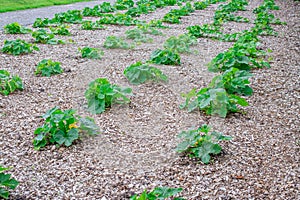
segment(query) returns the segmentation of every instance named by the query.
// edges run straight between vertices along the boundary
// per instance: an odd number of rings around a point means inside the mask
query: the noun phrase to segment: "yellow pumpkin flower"
[[[76,128],[78,128],[78,125],[77,127],[76,122],[73,123],[69,125],[69,129]]]

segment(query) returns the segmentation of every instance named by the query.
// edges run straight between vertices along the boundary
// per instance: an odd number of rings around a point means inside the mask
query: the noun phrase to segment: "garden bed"
[[[192,47],[196,54],[181,54],[181,66],[154,65],[170,78],[167,83],[153,82],[137,85],[131,85],[123,74],[125,68],[139,61],[147,61],[154,50],[163,47],[164,41],[171,36],[176,36],[187,32],[185,27],[212,22],[215,11],[220,3],[211,5],[206,9],[193,12],[190,16],[183,16],[180,24],[167,24],[171,29],[160,29],[164,35],[150,36],[154,39],[152,43],[143,43],[130,50],[102,48],[105,38],[110,35],[123,36],[132,26],[105,25],[105,30],[81,30],[81,25],[77,24],[70,25],[71,36],[58,36],[67,41],[71,39],[75,42],[62,45],[36,44],[41,49],[31,54],[16,56],[0,53],[1,68],[20,76],[23,81],[25,89],[6,96],[0,96],[0,165],[13,167],[9,172],[20,182],[19,186],[11,192],[10,199],[129,199],[132,195],[161,186],[184,189],[179,195],[188,199],[299,199],[299,178],[300,109],[299,22],[299,2],[290,1],[275,1],[281,10],[271,12],[288,25],[274,25],[274,29],[278,32],[278,36],[261,36],[260,40],[262,49],[271,49],[271,68],[258,69],[252,70],[251,86],[254,91],[253,95],[246,98],[250,105],[242,108],[243,113],[233,113],[224,118],[206,115],[198,110],[190,113],[178,106],[185,101],[180,95],[194,88],[200,89],[207,86],[215,74],[208,71],[206,66],[215,56],[231,47],[233,43],[198,37],[198,44]],[[32,142],[35,129],[43,124],[42,114],[57,105],[62,109],[76,109],[81,116],[92,116],[101,130],[101,134],[78,141],[69,147],[58,147],[50,145],[39,151],[34,150]],[[180,140],[176,137],[179,132],[200,126],[207,123],[215,130],[234,137],[231,141],[222,142],[223,151],[206,166],[198,160],[188,158],[174,151]],[[114,105],[104,113],[93,115],[88,112],[84,94],[90,82],[104,76],[112,83],[132,88],[133,95],[129,104]],[[51,77],[34,76],[35,66],[43,59],[50,59],[60,62],[65,72]],[[86,46],[100,48],[105,52],[101,60],[83,59],[77,49]],[[165,7],[137,18],[143,20],[162,19],[165,14],[176,7]],[[35,42],[30,34],[18,35],[0,33],[0,45],[6,40],[23,39],[29,42]],[[252,24],[227,22],[224,26],[226,32],[250,29]],[[253,9],[260,5],[263,1],[251,1],[242,15],[254,20]],[[94,20],[98,18],[89,17],[85,19]]]

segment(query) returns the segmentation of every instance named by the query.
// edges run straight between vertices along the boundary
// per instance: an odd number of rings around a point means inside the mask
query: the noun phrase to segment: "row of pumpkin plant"
[[[34,148],[37,150],[49,143],[70,146],[74,140],[78,139],[80,134],[89,134],[93,135],[99,133],[98,128],[95,124],[93,119],[88,117],[84,118],[76,114],[75,110],[71,109],[63,111],[57,107],[53,107],[42,116],[46,122],[42,126],[37,128],[34,133],[37,135],[33,141]],[[38,18],[32,27],[50,27],[51,33],[43,29],[35,31],[22,26],[16,22],[5,26],[4,31],[8,34],[24,34],[31,33],[37,43],[52,44],[64,44],[65,41],[56,39],[54,35],[71,35],[67,25],[62,22],[77,23],[81,17],[78,11],[66,11],[68,12],[57,14],[53,20]],[[110,107],[112,103],[127,102],[131,100],[125,96],[124,93],[131,94],[131,88],[123,89],[119,86],[110,84],[107,79],[103,78],[94,81],[90,84],[90,88],[85,95],[91,97],[90,101],[89,110],[95,113],[100,113],[104,111],[106,107]],[[158,80],[167,81],[167,77],[157,68],[138,62],[124,70],[124,74],[132,84],[139,84],[151,80]],[[162,33],[153,27],[165,28],[160,20],[154,20],[146,24],[138,24],[137,28],[127,31],[127,38],[132,39],[137,43],[144,42],[149,42],[153,39],[144,36],[147,34],[158,35]],[[3,95],[8,95],[16,90],[23,90],[24,87],[21,78],[17,76],[11,76],[9,72],[5,70],[0,70],[0,93]],[[104,28],[100,23],[109,24],[119,24],[130,25],[135,24],[131,18],[121,14],[109,15],[110,19],[105,18],[102,22],[82,21],[82,30],[95,30]],[[5,42],[1,52],[16,55],[27,54],[40,49],[34,44],[27,43],[23,40],[19,39]],[[182,191],[182,188],[157,187],[151,192],[144,191],[140,196],[136,195],[132,196],[131,199],[147,199],[168,198]],[[0,197],[7,199],[9,195],[7,188],[15,189],[19,183],[8,173],[4,171],[11,169],[0,166]],[[35,75],[48,76],[64,72],[59,63],[48,59],[43,59],[36,67]],[[100,13],[114,11],[109,3],[104,2],[103,4],[96,6],[92,9],[86,7],[83,11],[83,16],[96,16]],[[104,55],[102,50],[95,48],[85,47],[79,49],[83,58],[100,59]],[[105,44],[110,48],[122,48],[127,49],[134,46],[126,43],[120,38],[113,36],[109,36],[108,40]],[[117,1],[115,8],[130,7],[131,12],[136,9],[132,5],[132,1],[123,1],[125,5],[121,6],[121,1]],[[165,5],[175,5],[177,1],[163,0],[165,1],[156,1],[156,7],[162,7]],[[101,92],[105,91],[101,99],[99,94],[95,93],[97,89]],[[97,95],[97,100],[93,97]],[[178,200],[184,198],[174,198]],[[170,40],[176,40],[175,37]],[[132,6],[127,6],[128,3]]]
[[[241,112],[238,106],[246,106],[249,104],[243,96],[251,96],[254,90],[249,86],[250,82],[249,79],[252,75],[250,71],[255,68],[271,67],[269,63],[263,59],[267,56],[267,52],[259,49],[259,36],[278,35],[271,26],[271,24],[285,24],[278,19],[275,19],[274,15],[270,13],[270,10],[277,10],[280,8],[274,4],[274,0],[266,0],[258,7],[253,10],[256,15],[253,28],[232,34],[224,34],[220,31],[222,28],[222,24],[228,21],[235,21],[247,23],[250,22],[245,18],[241,18],[232,14],[233,12],[246,10],[248,3],[246,0],[233,0],[226,4],[220,5],[215,13],[213,24],[205,24],[201,26],[193,26],[187,27],[189,34],[198,37],[207,37],[224,41],[235,41],[232,47],[226,51],[218,54],[208,65],[208,70],[212,72],[220,72],[212,80],[207,87],[199,90],[193,89],[189,93],[181,95],[187,100],[179,107],[186,108],[190,112],[196,109],[202,110],[209,115],[217,115],[224,118],[231,112]],[[177,146],[177,151],[187,153],[192,157],[196,157],[201,158],[202,162],[207,163],[210,158],[203,155],[202,150],[209,148],[201,141],[206,141],[198,134],[204,130],[201,126],[199,129],[190,131],[190,133],[182,132],[179,136],[185,139],[182,143]],[[231,139],[230,137],[214,136],[214,133],[209,135],[217,140],[227,140]],[[215,153],[219,153],[222,148],[216,149]],[[207,132],[202,136],[207,138]]]
[[[148,64],[180,65],[180,53],[191,53],[190,46],[197,43],[196,37],[207,37],[224,41],[236,41],[232,48],[223,53],[218,54],[209,64],[209,71],[223,73],[213,78],[209,86],[198,91],[194,89],[187,94],[181,95],[187,99],[180,107],[192,111],[196,109],[204,110],[208,114],[216,114],[222,117],[226,117],[227,113],[239,111],[237,104],[243,106],[249,105],[241,95],[249,96],[253,92],[248,79],[253,75],[248,71],[254,67],[269,67],[269,63],[258,59],[266,55],[266,51],[258,50],[258,35],[276,35],[270,24],[283,24],[277,19],[275,20],[274,15],[269,13],[269,9],[278,9],[273,0],[265,0],[263,4],[253,11],[258,15],[253,29],[231,34],[225,34],[221,33],[222,24],[228,21],[249,22],[248,19],[233,15],[237,10],[245,10],[248,1],[242,0],[234,0],[229,3],[220,5],[215,13],[214,23],[201,26],[195,26],[187,27],[188,33],[177,37],[173,36],[166,40],[163,50],[159,49],[155,50],[150,57],[150,60],[145,63],[139,61],[131,65],[124,70],[124,74],[132,84],[140,84],[150,80],[159,81],[167,81],[167,76],[157,68]],[[63,14],[57,14],[54,19],[37,19],[33,27],[48,26],[56,23],[56,27],[51,27],[52,34],[48,34],[44,29],[33,32],[31,36],[38,38],[51,38],[41,43],[55,44],[64,43],[64,41],[54,39],[54,34],[69,35],[68,27],[61,23],[82,23],[83,29],[103,29],[102,24],[110,24],[137,25],[137,28],[127,31],[127,38],[133,39],[137,42],[147,42],[152,41],[144,34],[160,34],[162,33],[153,27],[165,28],[161,22],[178,23],[180,18],[197,9],[204,9],[211,3],[217,3],[218,1],[207,0],[202,2],[195,2],[193,7],[189,2],[177,9],[173,9],[165,15],[162,21],[158,20],[146,24],[130,18],[148,12],[149,10],[140,11],[136,7],[127,5],[131,14],[124,16],[118,13],[106,15],[102,13],[114,11],[108,2],[92,8],[85,8],[82,12],[84,16],[102,16],[101,20],[95,22],[85,21],[75,16],[80,16],[79,11],[69,11]],[[88,117],[84,118],[76,114],[75,110],[71,109],[63,111],[56,107],[47,111],[43,117],[45,121],[44,125],[35,130],[36,136],[33,141],[34,147],[38,150],[49,143],[69,146],[79,138],[79,133],[87,133],[93,135],[99,133],[98,128],[95,124],[93,119]],[[211,132],[207,125],[203,125],[195,130],[183,131],[178,135],[185,140],[177,146],[176,151],[194,157],[200,158],[206,164],[210,162],[210,154],[219,154],[222,149],[217,141],[228,140],[232,138],[215,131]],[[111,83],[104,77],[91,82],[85,94],[90,112],[98,114],[103,112],[114,103],[126,103],[131,100],[127,97],[133,94],[131,88],[124,88]],[[11,76],[6,70],[0,70],[1,91],[5,96],[17,89],[24,89],[21,80],[18,76]],[[43,60],[39,64],[35,73],[47,76],[63,72],[59,63],[48,60]],[[80,50],[82,57],[98,59],[104,54],[100,49],[85,47]],[[15,23],[5,26],[6,33],[28,33],[32,31]],[[113,48],[131,48],[120,38],[110,36],[116,41],[111,42]],[[33,50],[39,50],[36,46],[21,40],[16,40],[28,49],[15,54],[29,53]],[[139,198],[136,194],[132,199],[139,199],[143,196],[152,194],[145,191]],[[158,192],[153,198],[159,197]],[[144,7],[137,3],[139,8]],[[37,32],[44,36],[39,37]],[[6,52],[4,46],[2,51]],[[167,190],[172,188],[162,188]],[[12,29],[19,30],[14,32]]]

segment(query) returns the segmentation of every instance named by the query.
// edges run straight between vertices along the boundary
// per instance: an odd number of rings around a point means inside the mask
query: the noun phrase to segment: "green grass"
[[[93,0],[0,0],[0,13],[11,11],[28,9],[33,8],[43,7],[48,6],[58,5],[69,4],[77,2],[91,1]]]

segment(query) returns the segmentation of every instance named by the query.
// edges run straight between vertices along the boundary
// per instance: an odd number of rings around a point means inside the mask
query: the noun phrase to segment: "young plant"
[[[262,60],[257,60],[256,55],[260,55],[261,51],[254,51],[250,52],[247,50],[253,50],[255,49],[250,46],[251,44],[250,43],[246,44],[242,44],[246,47],[244,48],[235,48],[235,47],[231,48],[226,51],[219,54],[214,58],[212,60],[208,65],[208,67],[209,71],[214,72],[225,71],[233,67],[242,70],[249,70],[253,68],[257,68],[270,67],[269,63]],[[238,44],[239,43],[235,43],[236,47]]]
[[[165,6],[174,6],[179,2],[176,0],[163,0],[164,7]]]
[[[24,34],[32,32],[32,30],[22,26],[19,23],[15,22],[14,23],[8,24],[4,26],[4,32],[8,34]]]
[[[118,10],[126,10],[134,6],[134,1],[132,0],[117,0],[114,5],[114,7]]]
[[[70,36],[71,34],[68,28],[70,27],[65,25],[59,25],[61,26],[54,27],[50,27],[51,32],[56,35],[61,35]]]
[[[94,135],[99,133],[99,129],[92,118],[88,117],[83,118],[82,116],[76,115],[76,111],[72,109],[67,110],[63,111],[57,107],[54,107],[46,112],[42,117],[46,121],[42,126],[37,128],[34,132],[35,135],[37,135],[33,140],[34,149],[39,150],[44,147],[48,144],[56,144],[59,146],[64,145],[68,147],[75,141],[79,139],[81,135],[87,134],[90,135]]]
[[[195,10],[202,10],[206,9],[209,4],[207,1],[196,1],[198,2],[194,2],[194,6]]]
[[[147,81],[165,81],[165,83],[168,79],[167,77],[162,71],[157,68],[150,66],[141,62],[137,62],[137,63],[131,65],[124,70],[124,74],[131,84],[132,84],[136,85],[141,84]]]
[[[45,19],[40,18],[36,18],[36,19],[33,25],[34,28],[42,28],[52,26],[58,25],[59,24],[55,19],[43,18]]]
[[[86,17],[96,17],[102,14],[101,13],[100,11],[99,13],[98,6],[93,7],[95,8],[87,7],[85,7],[82,12],[83,16]]]
[[[35,42],[37,43],[48,44],[65,44],[65,41],[55,38],[54,34],[52,33],[46,33],[48,32],[44,29],[40,29],[36,31],[35,30],[32,34],[32,37],[35,38]]]
[[[167,199],[174,196],[182,191],[182,188],[177,188],[161,187],[158,187],[154,188],[151,192],[147,192],[145,189],[144,191],[140,196],[136,195],[136,194],[131,197],[130,196],[130,200],[160,200]],[[177,200],[184,200],[184,198],[179,197],[175,197],[172,199]]]
[[[158,49],[154,51],[153,51],[150,58],[150,61],[156,64],[171,65],[181,65],[180,58],[179,54],[171,50],[167,49],[162,50]]]
[[[3,94],[5,97],[16,90],[23,90],[24,88],[21,78],[17,76],[11,76],[9,72],[5,70],[0,70],[0,94]]]
[[[156,27],[153,27],[148,24],[139,24],[138,26],[137,24],[137,29],[141,30],[144,34],[157,35],[162,35],[163,33],[155,28]]]
[[[249,85],[250,83],[249,78],[253,75],[249,72],[244,70],[240,70],[236,68],[231,68],[227,70],[222,74],[217,76],[213,78],[209,86],[209,87],[214,88],[224,88],[228,94],[236,94],[248,96],[252,95],[253,91],[253,90]]]
[[[104,54],[105,53],[101,50],[96,48],[84,47],[85,48],[80,49],[82,48],[77,49],[81,52],[82,58],[98,59],[101,59]]]
[[[51,75],[60,74],[64,71],[63,70],[61,67],[59,62],[53,62],[53,61],[49,59],[45,59],[41,61],[40,61],[37,66],[36,68],[35,75],[38,75],[50,77]]]
[[[19,182],[13,178],[11,178],[11,174],[6,173],[4,172],[8,170],[11,168],[4,168],[4,167],[0,165],[0,198],[8,199],[9,197],[9,191],[7,190],[8,188],[13,190],[14,189],[18,186]]]
[[[81,23],[83,19],[83,16],[80,10],[68,10],[67,12],[63,12],[55,14],[55,16],[52,20],[59,23],[65,23],[63,22],[69,23],[73,23],[78,24],[76,23]]]
[[[216,155],[221,153],[222,147],[217,143],[220,141],[225,141],[233,139],[231,138],[233,137],[223,135],[222,133],[216,132],[210,132],[210,128],[206,125],[202,125],[202,126],[195,130],[183,131],[178,135],[179,138],[183,138],[184,140],[177,146],[176,151],[179,153],[184,153],[188,155],[189,157],[194,158],[199,158],[204,164],[208,164],[209,163],[211,159],[211,154]]]
[[[19,39],[15,40],[6,40],[4,41],[4,45],[2,49],[0,50],[4,53],[15,55],[26,54],[34,52],[32,51],[34,50],[39,51],[39,48],[35,45],[26,42],[26,41]]]
[[[88,88],[85,93],[85,96],[87,100],[88,104],[88,109],[91,113],[95,114],[99,114],[105,111],[105,109],[111,107],[112,104],[117,103],[123,104],[124,103],[130,103],[130,99],[126,96],[128,95],[132,95],[132,89],[130,88],[124,88],[114,84],[112,84],[105,78],[98,78],[90,83]]]
[[[178,16],[174,13],[168,13],[163,17],[162,21],[165,22],[173,24],[179,24],[180,22],[180,16]]]
[[[141,29],[135,28],[136,29],[132,29],[128,30],[125,32],[126,36],[127,39],[131,39],[138,43],[143,43],[152,42],[153,40],[153,39],[149,37],[145,34],[144,33]]]
[[[190,46],[193,45],[197,44],[197,39],[193,36],[187,34],[183,34],[181,35],[177,36],[179,37],[172,36],[165,41],[164,46],[165,49],[169,49],[175,52],[180,53],[191,53]]]
[[[97,6],[98,7],[100,12],[102,13],[106,13],[113,12],[116,10],[111,4],[112,3],[107,2],[103,2],[103,3]],[[95,5],[94,9],[96,7]]]
[[[83,21],[81,28],[81,29],[86,30],[96,30],[105,29],[105,27],[98,22],[96,21],[97,22],[87,21]]]
[[[186,6],[181,6],[180,9],[173,9],[163,17],[163,21],[166,22],[174,24],[174,23],[179,25],[181,17],[183,16],[190,15],[188,14],[195,11],[192,5],[189,2],[184,5]]]
[[[170,28],[168,26],[164,26],[163,23],[163,21],[161,20],[149,20],[151,21],[147,23],[146,26],[149,27],[154,27],[163,29]]]
[[[211,24],[205,24],[201,26],[197,25],[187,27],[188,32],[189,34],[198,38],[202,37],[206,37],[216,39],[222,38],[223,34],[221,31],[221,27],[217,25]]]
[[[109,49],[113,49],[117,48],[126,49],[134,48],[134,45],[133,44],[129,44],[126,42],[125,42],[123,38],[115,36],[108,36],[105,41],[104,43],[104,47]]]
[[[186,108],[188,109],[188,112],[192,112],[194,110],[198,108],[199,109],[206,112],[206,114],[211,115],[217,115],[223,118],[225,118],[229,112],[238,112],[239,110],[237,106],[237,104],[241,106],[248,106],[248,102],[243,98],[239,96],[232,94],[228,94],[225,88],[203,88],[197,92],[196,93],[196,89],[191,90],[190,92],[186,94],[182,94],[182,97],[186,98],[186,99],[185,103],[181,104],[180,107],[181,109]]]
[[[249,19],[244,17],[239,16],[235,16],[233,13],[237,11],[245,11],[248,4],[248,1],[246,0],[240,0],[236,1],[231,1],[227,4],[222,4],[220,5],[215,13],[214,19],[215,23],[223,23],[228,21],[245,22],[249,22]]]
[[[98,17],[96,16],[101,16],[102,13],[106,13],[113,12],[116,10],[109,2],[103,2],[102,4],[94,6],[93,8],[87,7],[84,8],[82,12],[83,16],[93,16]]]
[[[120,25],[124,25],[128,26],[135,25],[143,23],[142,22],[128,15],[120,13],[117,13],[113,15],[112,14],[108,14],[104,15],[100,20],[97,21],[101,24],[107,24]]]
[[[260,43],[256,32],[251,30],[252,31],[243,31],[240,35],[238,39],[231,48],[226,51],[219,54],[208,64],[208,70],[214,72],[225,71],[232,67],[237,68],[241,70],[249,70],[253,68],[257,68],[270,67],[269,63],[263,60],[263,57],[266,56],[266,52],[263,50],[259,50],[258,47]]]

